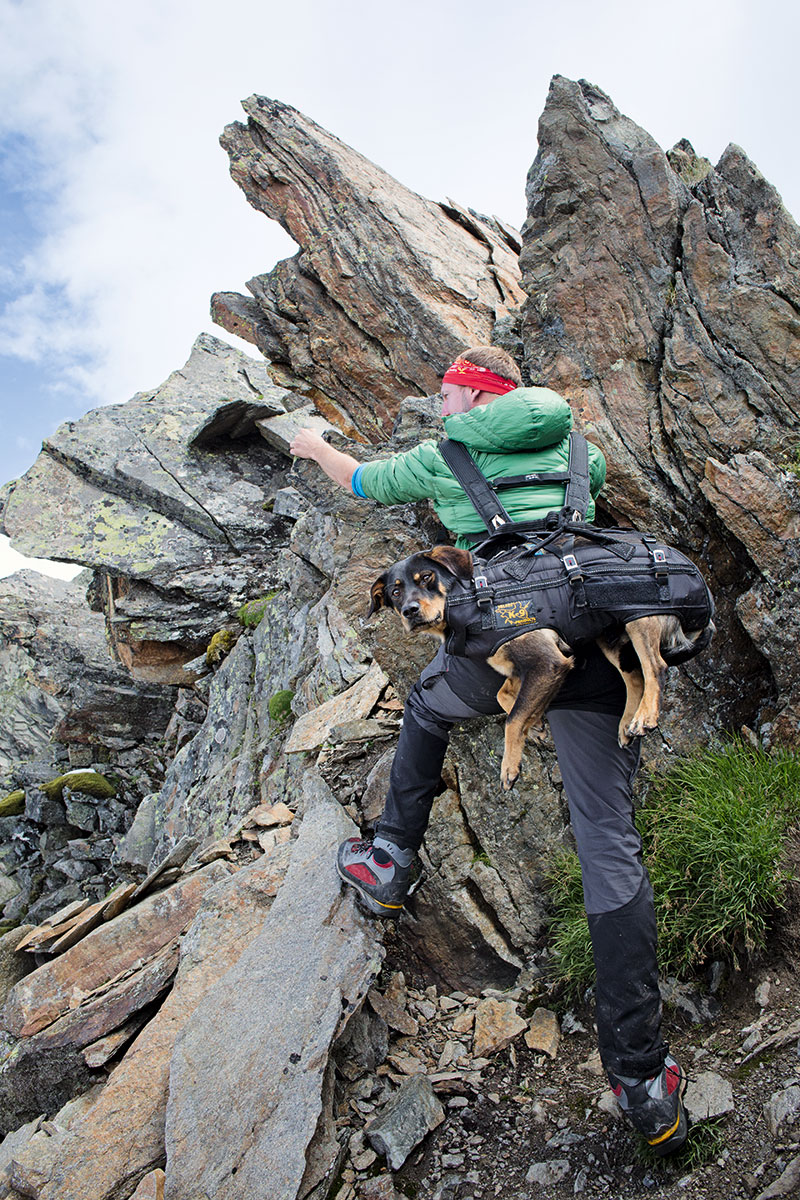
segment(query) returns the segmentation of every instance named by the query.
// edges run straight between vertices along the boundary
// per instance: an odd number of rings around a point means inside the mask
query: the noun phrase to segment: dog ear
[[[473,576],[473,558],[469,551],[445,545],[439,545],[425,552],[425,556],[442,566],[458,578],[467,581],[471,580]]]
[[[390,607],[386,599],[385,588],[388,573],[385,573],[374,582],[370,590],[370,595],[371,601],[367,616],[368,617],[372,615],[383,607]]]

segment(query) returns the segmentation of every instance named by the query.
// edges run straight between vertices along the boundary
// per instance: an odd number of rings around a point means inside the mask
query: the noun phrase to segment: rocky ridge
[[[2,586],[0,663],[6,704],[0,725],[2,906],[0,1048],[0,1187],[13,1196],[277,1195],[294,1198],[471,1197],[648,1189],[647,1167],[628,1169],[600,1079],[581,1088],[581,1118],[566,1115],[576,1071],[591,1049],[587,1014],[557,1022],[541,971],[545,871],[565,831],[557,765],[550,749],[529,750],[518,789],[496,804],[501,731],[491,719],[455,734],[424,850],[430,879],[395,932],[365,920],[339,888],[331,857],[338,839],[378,814],[405,692],[427,655],[384,620],[363,621],[370,584],[385,563],[446,536],[425,505],[385,511],[346,495],[285,450],[313,401],[336,442],[364,460],[438,432],[436,403],[417,397],[398,406],[397,380],[426,393],[459,346],[491,335],[520,354],[527,376],[561,390],[609,461],[609,490],[602,514],[655,530],[703,564],[718,598],[720,634],[708,656],[672,673],[663,727],[644,747],[650,766],[720,730],[744,727],[768,741],[796,743],[798,678],[791,611],[800,500],[794,471],[798,230],[742,151],[729,149],[714,169],[684,143],[666,155],[593,86],[555,78],[542,120],[521,261],[528,298],[520,314],[513,231],[454,206],[422,201],[286,105],[248,100],[248,124],[225,131],[234,174],[255,206],[286,223],[302,250],[252,287],[254,301],[214,297],[217,318],[232,329],[233,313],[273,362],[261,365],[206,335],[163,387],[59,429],[27,476],[0,493],[3,526],[19,550],[79,562],[93,571],[85,606],[86,579],[64,588],[17,576]],[[740,1136],[731,1154],[675,1194],[730,1194],[737,1169],[766,1197],[793,1177],[794,1033],[785,1000],[764,1006],[741,986],[737,1028],[686,1036],[694,1069],[734,1080]],[[732,1072],[770,1053],[768,1098]],[[519,1173],[519,1139],[536,1151]]]

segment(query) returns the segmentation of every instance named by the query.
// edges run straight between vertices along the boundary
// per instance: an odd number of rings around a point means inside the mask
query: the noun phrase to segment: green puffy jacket
[[[526,473],[563,471],[567,469],[572,413],[565,399],[548,388],[533,387],[516,389],[466,413],[445,417],[444,424],[448,437],[467,446],[481,471],[490,479]],[[430,499],[441,522],[456,538],[456,545],[466,548],[486,532],[480,518],[439,452],[436,440],[430,439],[402,454],[361,465],[354,480],[354,492],[388,505]],[[566,488],[563,484],[540,485],[502,490],[501,500],[513,521],[537,519],[563,507]],[[601,451],[589,444],[590,492],[595,498],[605,481],[606,465]],[[589,521],[595,516],[593,499],[586,516]]]

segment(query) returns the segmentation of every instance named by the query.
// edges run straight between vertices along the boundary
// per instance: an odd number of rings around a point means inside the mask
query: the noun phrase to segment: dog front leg
[[[538,630],[524,634],[508,643],[489,660],[490,665],[506,673],[513,668],[513,673],[500,690],[498,700],[503,708],[511,693],[511,687],[518,679],[517,694],[506,721],[504,737],[504,753],[501,768],[501,784],[504,790],[511,790],[519,775],[525,741],[531,729],[538,727],[538,737],[543,738],[542,720],[546,709],[559,690],[573,663],[569,648],[554,630]]]

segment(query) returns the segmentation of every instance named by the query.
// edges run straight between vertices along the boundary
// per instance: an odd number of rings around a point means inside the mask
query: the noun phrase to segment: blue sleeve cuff
[[[357,467],[353,474],[351,482],[351,488],[354,495],[361,498],[368,498],[361,484],[361,476],[363,469],[363,464]]]

